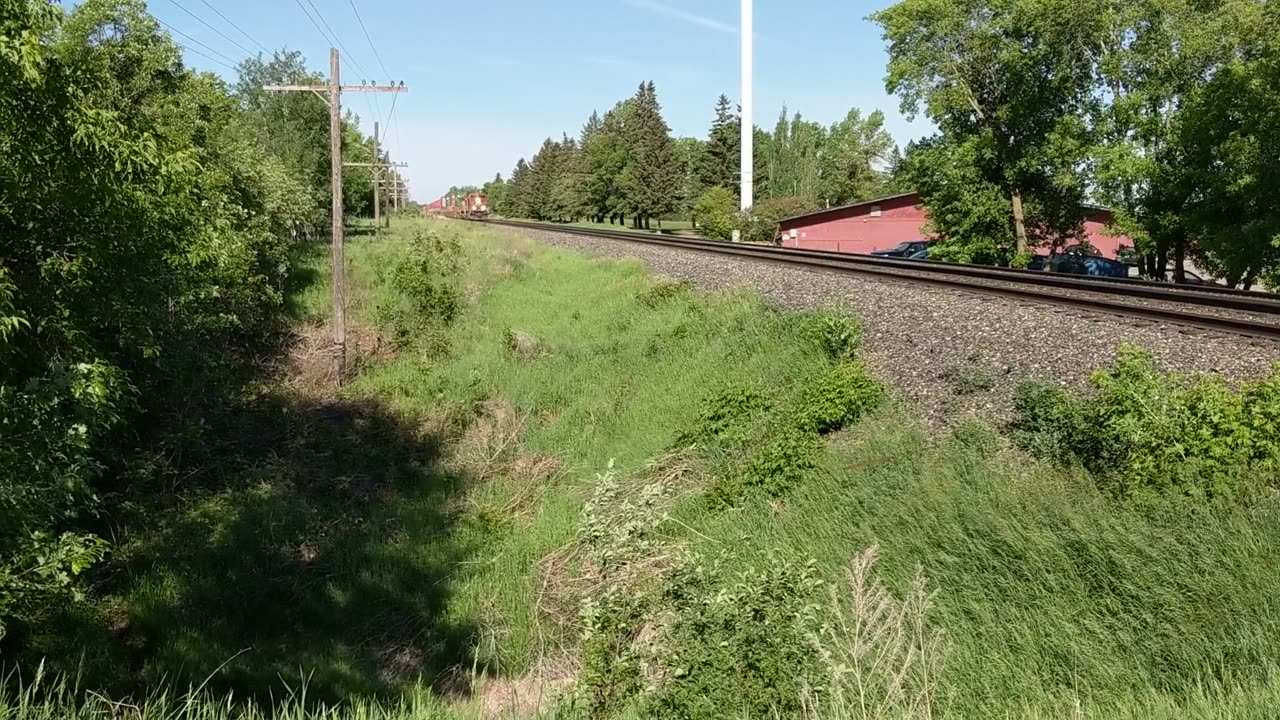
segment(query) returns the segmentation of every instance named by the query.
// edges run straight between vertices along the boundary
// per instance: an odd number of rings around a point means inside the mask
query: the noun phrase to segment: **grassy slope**
[[[142,670],[146,682],[200,680],[242,649],[208,686],[264,698],[278,678],[308,667],[316,698],[389,695],[414,687],[395,665],[400,657],[440,687],[449,664],[478,662],[506,674],[520,672],[572,637],[538,620],[539,560],[574,537],[582,496],[611,459],[624,477],[661,452],[694,420],[703,397],[729,383],[762,387],[806,381],[826,360],[797,337],[788,322],[747,294],[646,305],[636,298],[653,284],[637,264],[587,259],[536,247],[506,233],[471,226],[467,231],[469,307],[451,334],[452,354],[444,361],[411,349],[368,370],[323,414],[382,401],[338,424],[314,419],[285,423],[283,431],[309,430],[305,440],[255,456],[223,490],[125,544],[123,569],[102,617],[129,617],[124,635],[100,617],[85,620],[94,630],[76,646],[102,649],[94,673],[113,663]],[[957,717],[1071,716],[1077,707],[1094,717],[1261,717],[1280,704],[1280,686],[1270,682],[1280,651],[1280,521],[1273,512],[1196,509],[1185,503],[1121,504],[1100,496],[1084,478],[1028,463],[973,426],[934,444],[903,409],[889,406],[836,438],[821,471],[780,504],[763,502],[715,512],[693,497],[676,509],[694,546],[735,548],[743,565],[775,554],[800,562],[813,557],[832,579],[857,551],[873,543],[882,547],[881,571],[892,588],[902,589],[918,564],[938,591],[935,617],[951,643],[942,698]],[[480,485],[438,460],[423,421],[498,396],[526,420],[523,449],[556,457],[566,472],[534,504],[495,513],[526,488],[502,476]],[[352,318],[369,323],[389,290],[380,282],[403,247],[392,238],[350,244]],[[508,331],[528,333],[541,348],[534,358],[516,358],[503,344]],[[329,293],[321,273],[299,299],[301,307],[320,316]],[[313,411],[285,403],[291,419]],[[311,544],[315,556],[300,560],[300,546]]]

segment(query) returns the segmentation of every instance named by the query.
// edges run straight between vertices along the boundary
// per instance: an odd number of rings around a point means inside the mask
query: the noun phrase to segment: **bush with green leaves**
[[[735,194],[727,188],[716,186],[707,190],[696,202],[693,212],[698,228],[705,238],[717,240],[729,240],[735,227],[735,215],[738,204]]]
[[[802,329],[803,334],[822,349],[826,355],[836,362],[841,362],[853,359],[861,345],[863,334],[862,325],[838,309],[830,308],[801,315]]]
[[[762,200],[749,209],[738,214],[736,218],[736,226],[740,233],[741,241],[772,244],[777,242],[779,220],[818,210],[817,202],[811,198],[795,197],[780,197]]]
[[[378,323],[393,330],[393,343],[402,347],[423,339],[437,341],[441,331],[451,325],[461,311],[464,300],[461,279],[462,250],[456,233],[418,232],[404,250],[390,275],[391,295],[377,306]]]
[[[880,404],[886,393],[884,385],[870,375],[863,363],[856,361],[839,362],[802,393],[795,414],[796,426],[804,430],[822,434],[837,430],[854,421]]]
[[[747,441],[752,424],[773,410],[773,402],[764,394],[754,388],[732,385],[721,390],[704,401],[694,428],[680,437],[679,442],[683,444],[713,441],[727,447],[739,447]]]
[[[100,489],[108,487],[119,502],[133,502],[163,486],[170,492],[199,486],[212,418],[244,399],[243,388],[261,368],[280,357],[288,337],[284,293],[292,238],[317,216],[317,199],[327,197],[327,135],[321,126],[310,137],[317,143],[317,173],[305,174],[273,144],[261,142],[244,97],[233,95],[221,79],[184,68],[180,47],[164,34],[141,0],[86,0],[67,12],[56,4],[21,0],[0,5],[0,147],[6,148],[0,174],[0,401],[0,620],[33,620],[72,588],[71,578],[102,556],[104,545],[87,531]]]
[[[1114,367],[1095,372],[1091,379],[1097,393],[1077,397],[1061,387],[1029,384],[1019,389],[1015,403],[1014,436],[1019,445],[1041,456],[1082,463],[1105,488],[1124,495],[1173,492],[1210,496],[1229,496],[1256,488],[1260,484],[1276,485],[1280,464],[1280,367],[1264,379],[1232,387],[1219,377],[1189,377],[1159,370],[1149,352],[1130,346],[1121,347]]]

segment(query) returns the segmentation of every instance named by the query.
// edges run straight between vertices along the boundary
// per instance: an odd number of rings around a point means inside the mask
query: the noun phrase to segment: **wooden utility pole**
[[[408,92],[402,82],[398,85],[341,85],[339,52],[335,47],[330,49],[330,75],[328,85],[267,85],[262,88],[270,92],[310,92],[327,101],[330,107],[331,185],[333,304],[333,364],[336,385],[341,385],[345,375],[345,276],[342,168],[342,139],[341,92]]]
[[[373,136],[374,144],[374,180],[373,184],[374,196],[374,207],[375,235],[380,237],[381,225],[381,213],[380,182],[378,182],[379,165],[381,162],[381,157],[379,143],[379,123],[375,119]]]

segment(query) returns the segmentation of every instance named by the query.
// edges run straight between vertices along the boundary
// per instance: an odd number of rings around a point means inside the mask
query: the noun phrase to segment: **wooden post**
[[[345,284],[344,231],[343,203],[341,127],[341,92],[408,92],[403,84],[345,86],[341,85],[339,53],[337,49],[331,48],[329,81],[327,85],[266,85],[262,88],[269,92],[310,92],[326,100],[330,109],[332,249],[333,275],[333,345],[335,383],[341,386],[345,373]]]
[[[374,180],[373,184],[374,196],[374,207],[375,235],[380,237],[381,225],[380,172],[380,166],[381,158],[379,144],[379,122],[375,120],[374,125],[373,139],[374,141],[374,167],[373,172]]]
[[[344,382],[345,370],[345,274],[343,196],[342,178],[343,174],[341,138],[341,90],[339,54],[337,48],[331,48],[330,61],[331,68],[329,88],[331,157],[332,249],[333,306],[332,313],[334,353],[333,366],[336,384],[340,386]]]

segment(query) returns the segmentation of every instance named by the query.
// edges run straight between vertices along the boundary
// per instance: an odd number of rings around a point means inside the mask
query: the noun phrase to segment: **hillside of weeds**
[[[170,498],[163,513],[121,506],[116,547],[61,616],[10,639],[0,717],[280,718],[539,717],[570,718],[1264,718],[1280,705],[1280,521],[1273,494],[1278,434],[1272,380],[1240,388],[1164,374],[1137,350],[1123,350],[1087,396],[1032,385],[1020,391],[1017,418],[1009,429],[970,419],[935,437],[861,364],[856,308],[793,313],[774,310],[748,291],[713,296],[648,274],[638,263],[585,258],[480,225],[406,220],[381,238],[357,237],[348,246],[353,379],[333,391],[323,350],[328,293],[323,252],[300,257],[298,345],[288,372],[225,433],[220,487]]]

